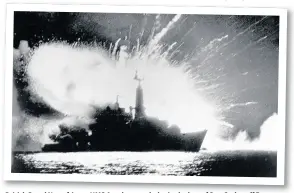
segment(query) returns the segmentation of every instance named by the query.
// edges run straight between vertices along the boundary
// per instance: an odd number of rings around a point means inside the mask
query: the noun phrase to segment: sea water
[[[159,175],[164,176],[168,175],[179,176],[224,176],[247,177],[276,177],[277,173],[277,153],[273,151],[218,151],[214,152],[209,151],[194,152],[87,152],[49,153],[45,152],[25,153],[13,153],[12,173],[65,173],[98,174],[121,175]]]

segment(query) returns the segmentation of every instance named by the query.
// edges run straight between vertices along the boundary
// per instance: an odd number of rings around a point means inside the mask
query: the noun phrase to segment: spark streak
[[[156,44],[157,46],[159,42],[165,35],[174,25],[181,17],[181,15],[176,15],[167,25],[166,27],[161,30],[162,31],[158,33],[150,42],[148,46],[148,50],[152,49]],[[148,52],[150,52],[149,50]]]
[[[265,19],[268,17],[266,16],[264,17],[258,21],[252,24],[244,30],[241,32],[240,32],[235,36],[228,42],[224,44],[215,50],[217,51],[217,52],[221,49],[227,46],[233,42],[240,36],[244,34],[250,30],[253,26],[255,26],[260,23]]]

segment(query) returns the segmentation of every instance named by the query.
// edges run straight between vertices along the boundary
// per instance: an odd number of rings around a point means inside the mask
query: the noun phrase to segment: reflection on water
[[[276,152],[256,151],[240,151],[212,152],[204,151],[199,153],[177,152],[96,152],[42,153],[15,153],[13,161],[12,172],[17,173],[71,173],[94,174],[127,175],[165,175],[188,176],[237,176],[260,177],[276,177],[276,173],[277,157]]]

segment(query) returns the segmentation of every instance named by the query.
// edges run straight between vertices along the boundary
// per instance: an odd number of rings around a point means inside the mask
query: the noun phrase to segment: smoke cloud
[[[48,115],[34,116],[26,112],[27,109],[21,107],[19,101],[23,100],[14,84],[13,85],[13,99],[12,122],[12,143],[13,151],[39,151],[44,144],[52,142],[49,136],[55,133],[59,133],[59,125],[74,126],[78,126],[87,129],[89,124],[92,120],[88,118],[75,116],[71,115],[61,114],[57,116],[55,115]],[[31,56],[31,50],[28,46],[28,41],[21,41],[18,49],[14,49],[14,59],[15,81],[20,81],[24,83],[31,80],[27,73],[27,69]],[[43,99],[33,93],[34,92],[29,91],[32,95],[26,100],[30,100],[33,102],[39,102],[44,103]],[[22,89],[30,89],[30,84],[27,85],[29,86]],[[22,72],[26,72],[23,76]]]
[[[254,150],[263,150],[276,151],[279,146],[280,141],[276,139],[281,139],[276,135],[280,135],[279,128],[279,118],[278,114],[275,113],[269,117],[264,122],[261,126],[260,130],[261,130],[259,137],[252,140],[248,135],[246,131],[243,131],[239,132],[237,136],[233,139],[229,140],[225,140],[218,136],[221,132],[219,133],[208,133],[208,135],[205,139],[204,144],[203,142],[203,147],[208,149],[209,150]]]

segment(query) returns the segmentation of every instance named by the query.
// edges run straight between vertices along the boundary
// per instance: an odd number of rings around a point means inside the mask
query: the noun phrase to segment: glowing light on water
[[[223,152],[202,152],[198,153],[176,152],[84,152],[52,153],[16,154],[15,159],[20,161],[29,172],[32,167],[34,172],[45,173],[90,174],[125,175],[132,175],[165,176],[169,175],[178,176],[230,176],[234,177],[239,176],[246,176],[255,177],[257,176],[276,177],[276,171],[267,169],[276,165],[275,154],[271,152],[236,152],[227,151]],[[18,172],[19,167],[13,167],[14,172]],[[255,160],[260,160],[257,164]]]

